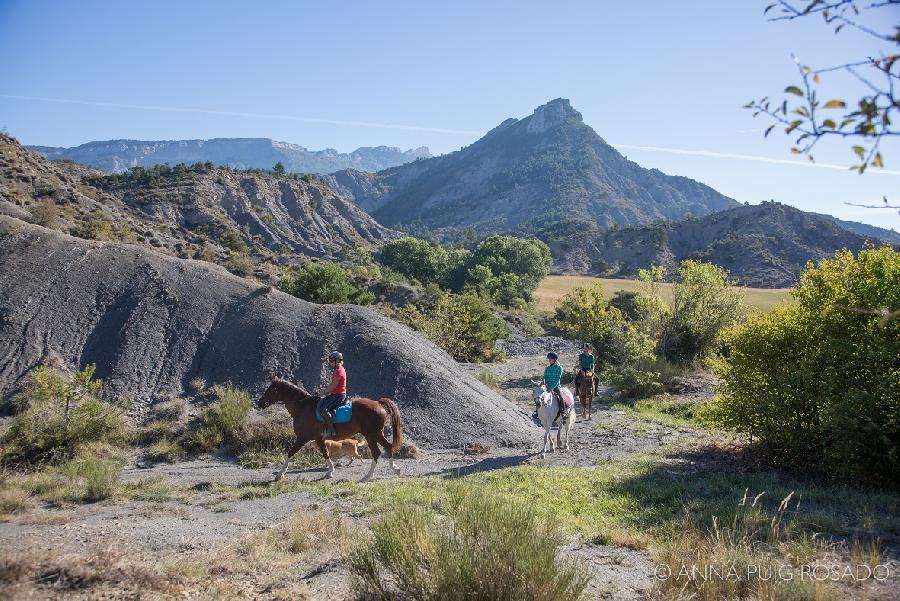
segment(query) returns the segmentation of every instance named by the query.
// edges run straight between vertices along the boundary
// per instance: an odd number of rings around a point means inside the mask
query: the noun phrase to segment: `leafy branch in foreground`
[[[779,7],[780,15],[771,17],[771,21],[791,20],[817,14],[838,33],[845,27],[856,29],[881,42],[892,44],[895,51],[852,60],[842,64],[816,69],[802,63],[795,57],[800,77],[799,85],[789,85],[784,90],[785,97],[780,102],[767,96],[750,102],[743,107],[754,111],[754,117],[764,114],[774,121],[765,131],[765,138],[780,124],[787,135],[797,134],[791,153],[814,159],[811,152],[820,139],[834,137],[853,140],[852,151],[859,162],[850,168],[862,174],[869,166],[880,168],[885,164],[879,148],[883,138],[900,135],[900,130],[892,125],[892,118],[900,108],[900,98],[895,87],[900,76],[900,25],[896,25],[893,33],[879,32],[863,24],[859,19],[865,12],[900,6],[900,0],[885,0],[862,4],[854,0],[806,0],[800,5],[782,0],[765,8],[765,13]],[[820,94],[819,86],[829,74],[840,72],[851,75],[862,88],[857,99],[849,101]]]

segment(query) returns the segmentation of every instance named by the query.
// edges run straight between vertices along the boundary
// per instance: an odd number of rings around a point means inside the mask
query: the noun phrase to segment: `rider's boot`
[[[333,418],[330,411],[324,411],[323,420],[324,418],[325,425],[322,432],[322,437],[325,438],[335,435],[335,432],[333,424]]]

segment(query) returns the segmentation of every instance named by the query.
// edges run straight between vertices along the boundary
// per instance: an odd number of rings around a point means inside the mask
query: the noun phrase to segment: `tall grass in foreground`
[[[374,538],[369,545],[355,550],[349,555],[349,566],[357,581],[358,592],[365,597],[388,600],[397,598],[500,601],[580,599],[589,581],[586,574],[580,567],[556,559],[561,538],[547,520],[539,520],[529,508],[511,497],[492,495],[469,485],[453,484],[441,513],[419,506],[403,505],[391,512],[372,526]]]

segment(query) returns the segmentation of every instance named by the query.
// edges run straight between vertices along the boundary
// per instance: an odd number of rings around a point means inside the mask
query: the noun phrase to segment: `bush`
[[[32,222],[38,225],[49,228],[53,228],[57,221],[59,216],[59,209],[53,199],[45,199],[32,205],[29,209]]]
[[[370,304],[374,299],[374,295],[366,289],[355,286],[350,280],[346,272],[339,264],[329,262],[307,263],[300,268],[291,270],[279,283],[279,289],[296,297],[312,302],[322,304],[346,303],[361,304]]]
[[[678,280],[673,287],[673,303],[671,312],[665,323],[660,343],[660,353],[671,361],[690,362],[707,355],[718,347],[724,329],[738,322],[744,314],[743,296],[732,284],[725,270],[710,263],[688,260],[680,263]]]
[[[75,456],[81,446],[100,440],[115,445],[123,445],[128,441],[122,410],[102,401],[95,396],[103,381],[92,378],[96,367],[91,363],[69,381],[46,367],[37,367],[25,391],[16,397],[15,404],[19,412],[15,417],[11,426],[0,439],[4,460],[31,466],[46,462],[60,463]]]
[[[416,280],[424,284],[439,282],[443,279],[447,268],[448,256],[446,251],[441,247],[413,237],[404,237],[388,242],[382,247],[379,260],[382,265],[399,273],[408,278]]]
[[[183,458],[185,453],[178,441],[172,439],[167,435],[163,435],[151,445],[147,449],[145,455],[148,460],[156,462],[173,462]]]
[[[489,359],[492,355],[494,345],[498,339],[508,336],[509,332],[505,322],[494,315],[489,304],[482,298],[475,294],[468,293],[457,295],[448,295],[435,299],[434,306],[408,305],[401,309],[401,314],[412,327],[421,331],[439,346],[459,361],[481,361]]]
[[[204,411],[200,418],[201,424],[200,428],[193,433],[191,444],[203,451],[212,451],[219,447],[222,443],[236,440],[239,429],[243,424],[248,414],[252,404],[249,394],[245,391],[228,384],[215,386],[214,389],[217,399],[215,403]]]
[[[719,423],[745,432],[769,448],[777,459],[789,464],[817,466],[832,474],[859,481],[897,485],[900,480],[900,375],[897,360],[900,355],[900,318],[887,316],[900,306],[900,255],[890,247],[862,250],[856,259],[850,251],[839,252],[833,260],[823,260],[817,267],[809,264],[792,293],[796,304],[754,317],[729,331],[726,337],[728,356],[721,375],[723,383],[712,414]]]
[[[86,501],[97,501],[107,499],[114,494],[120,478],[121,469],[124,462],[121,456],[115,449],[103,443],[95,443],[82,446],[75,457],[65,464],[63,471],[73,480],[81,484],[81,498]]]
[[[542,336],[546,333],[538,321],[532,316],[527,316],[523,322],[522,331],[523,335],[527,337],[537,337]]]
[[[219,237],[219,243],[224,247],[234,253],[241,254],[245,254],[250,250],[238,232],[231,230],[227,230]]]
[[[409,505],[401,506],[373,526],[374,539],[368,546],[351,551],[348,562],[360,593],[366,597],[385,599],[403,598],[408,599],[486,600],[497,601],[577,599],[582,596],[589,579],[585,572],[569,560],[558,556],[561,537],[546,520],[540,520],[528,505],[514,498],[483,493],[472,488],[459,485],[451,488],[445,519],[431,510]]]

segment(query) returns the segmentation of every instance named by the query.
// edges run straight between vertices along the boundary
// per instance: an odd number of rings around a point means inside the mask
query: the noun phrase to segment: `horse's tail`
[[[389,412],[391,416],[392,438],[390,451],[392,455],[396,454],[400,449],[402,441],[402,426],[400,412],[399,408],[395,402],[388,398],[381,398],[378,402]]]

